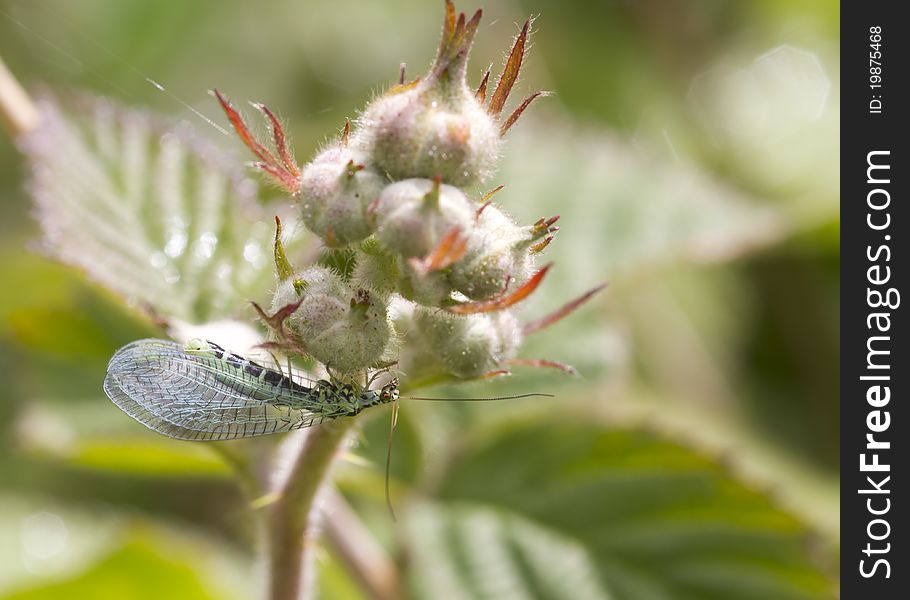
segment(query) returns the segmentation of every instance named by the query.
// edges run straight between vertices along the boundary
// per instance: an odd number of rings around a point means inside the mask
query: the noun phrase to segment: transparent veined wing
[[[248,361],[242,362],[232,355],[215,356],[211,353],[187,351],[182,345],[166,340],[148,339],[134,342],[118,350],[110,361],[104,384],[105,393],[122,410],[154,431],[174,438],[186,440],[224,440],[263,435],[308,427],[345,414],[338,406],[318,399],[311,389],[294,383],[286,377]]]

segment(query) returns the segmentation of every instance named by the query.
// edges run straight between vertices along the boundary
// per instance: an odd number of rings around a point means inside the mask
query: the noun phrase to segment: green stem
[[[308,596],[312,577],[309,571],[312,567],[311,554],[316,540],[314,500],[340,445],[354,422],[354,418],[343,418],[325,423],[308,431],[300,449],[292,460],[287,477],[277,491],[277,500],[269,506],[266,520],[268,567],[268,588],[267,599],[272,600],[300,600]]]

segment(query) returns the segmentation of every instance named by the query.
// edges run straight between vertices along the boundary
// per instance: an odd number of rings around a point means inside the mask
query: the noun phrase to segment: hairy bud
[[[395,180],[410,177],[440,178],[451,185],[467,186],[486,179],[495,168],[501,145],[500,127],[494,115],[484,108],[476,93],[468,88],[465,76],[468,57],[482,14],[480,10],[468,21],[462,14],[456,21],[452,4],[447,2],[447,10],[438,52],[430,71],[426,76],[409,84],[396,86],[370,104],[362,115],[360,142],[378,167]]]
[[[373,216],[377,226],[376,237],[394,253],[407,258],[415,257],[422,258],[431,252],[445,235],[455,228],[466,231],[473,227],[474,211],[468,199],[458,188],[426,179],[409,179],[389,185],[383,190]]]
[[[534,273],[534,263],[529,247],[535,238],[530,228],[517,225],[506,215],[494,206],[487,206],[480,215],[470,235],[468,249],[463,259],[453,265],[450,276],[451,281],[455,289],[472,299],[479,300],[487,299],[502,292],[507,285],[521,285]]]
[[[515,315],[510,311],[462,316],[454,315],[437,309],[417,308],[414,317],[417,327],[428,349],[450,374],[463,378],[479,377],[495,369],[504,361],[515,356],[521,341],[521,328]]]
[[[385,182],[384,178],[374,171],[365,167],[365,156],[340,144],[326,149],[304,168],[300,180],[300,208],[304,224],[330,247],[341,246],[362,240],[373,232],[366,214],[369,205],[378,198]]]
[[[362,288],[353,288],[326,267],[310,267],[302,272],[299,277],[304,284],[299,307],[287,320],[287,327],[302,340],[308,354],[328,367],[344,373],[355,373],[379,362],[391,336],[391,330],[387,315],[387,304],[382,298]],[[293,285],[288,289],[288,280],[280,284],[273,301],[273,310],[277,310],[284,306],[283,302],[293,293]]]
[[[410,177],[438,177],[451,185],[466,186],[486,180],[495,169],[499,156],[501,142],[498,125],[464,84],[456,85],[451,82],[441,90],[437,82],[426,80],[405,91],[394,89],[377,99],[367,107],[360,121],[363,147],[377,166],[394,179]]]

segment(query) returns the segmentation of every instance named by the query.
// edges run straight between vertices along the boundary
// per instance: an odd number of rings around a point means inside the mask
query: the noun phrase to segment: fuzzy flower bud
[[[383,190],[373,215],[377,226],[376,237],[388,248],[398,255],[408,258],[415,257],[422,258],[431,252],[445,235],[456,228],[466,233],[474,225],[474,210],[466,196],[457,188],[426,179],[408,179],[389,185]]]
[[[304,224],[330,247],[342,246],[362,240],[373,232],[366,214],[368,206],[378,198],[385,182],[384,178],[374,171],[365,167],[365,156],[341,144],[326,149],[304,168],[300,180],[300,207]]]
[[[487,178],[495,168],[501,147],[500,127],[493,115],[483,108],[475,92],[468,88],[465,78],[467,60],[482,14],[480,10],[466,23],[463,14],[456,23],[452,5],[447,3],[447,13],[439,49],[431,70],[425,77],[410,84],[402,84],[394,87],[367,107],[360,122],[360,141],[377,166],[394,179],[410,177],[440,178],[448,184],[467,186]]]
[[[520,286],[535,272],[532,250],[533,243],[545,234],[556,230],[552,223],[540,222],[531,226],[520,226],[514,223],[511,218],[494,206],[486,206],[477,219],[469,240],[468,249],[463,259],[453,265],[450,275],[450,280],[454,288],[474,300],[488,299],[502,292],[507,285]]]
[[[353,373],[371,366],[379,362],[391,336],[391,331],[386,312],[386,302],[370,292],[361,288],[354,289],[331,271],[323,267],[310,267],[299,274],[297,280],[304,282],[299,306],[287,320],[287,327],[301,338],[308,354],[328,367],[346,373]],[[273,301],[273,311],[280,309],[294,292],[292,280],[286,280],[280,284]]]
[[[377,99],[367,107],[360,122],[364,146],[376,165],[394,179],[409,177],[440,177],[444,181],[454,185],[465,186],[486,180],[495,169],[499,156],[501,142],[498,125],[480,105],[465,85],[448,84],[446,89],[437,89],[432,81],[424,81],[409,89],[402,91],[394,89]]]
[[[506,360],[514,357],[521,342],[521,328],[515,315],[508,310],[489,314],[476,314],[464,316],[453,315],[443,311],[419,307],[415,312],[415,322],[426,346],[449,373],[462,378],[478,377],[495,370]]]

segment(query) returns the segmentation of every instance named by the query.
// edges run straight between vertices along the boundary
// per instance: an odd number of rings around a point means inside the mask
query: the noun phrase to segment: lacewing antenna
[[[517,399],[532,397],[545,397],[552,398],[556,395],[545,393],[526,393],[524,394],[488,397],[466,397],[462,398],[454,397],[449,398],[443,397],[439,398],[433,397],[399,396],[403,399],[407,399],[425,401],[461,401],[465,402],[470,401],[493,401]]]
[[[390,424],[387,447],[387,453],[385,467],[385,498],[388,510],[393,521],[397,521],[393,506],[391,499],[390,488],[390,474],[392,453],[394,434],[397,424],[399,409],[399,402],[396,400],[392,405]],[[556,397],[552,394],[542,393],[526,393],[524,394],[489,397],[453,398],[420,397],[414,396],[399,396],[404,399],[427,401],[493,401],[526,398],[531,397]]]
[[[395,401],[392,407],[388,440],[387,445],[387,454],[385,468],[385,498],[388,509],[393,522],[397,521],[390,495],[390,471],[394,433],[397,424],[399,407],[398,401]]]

